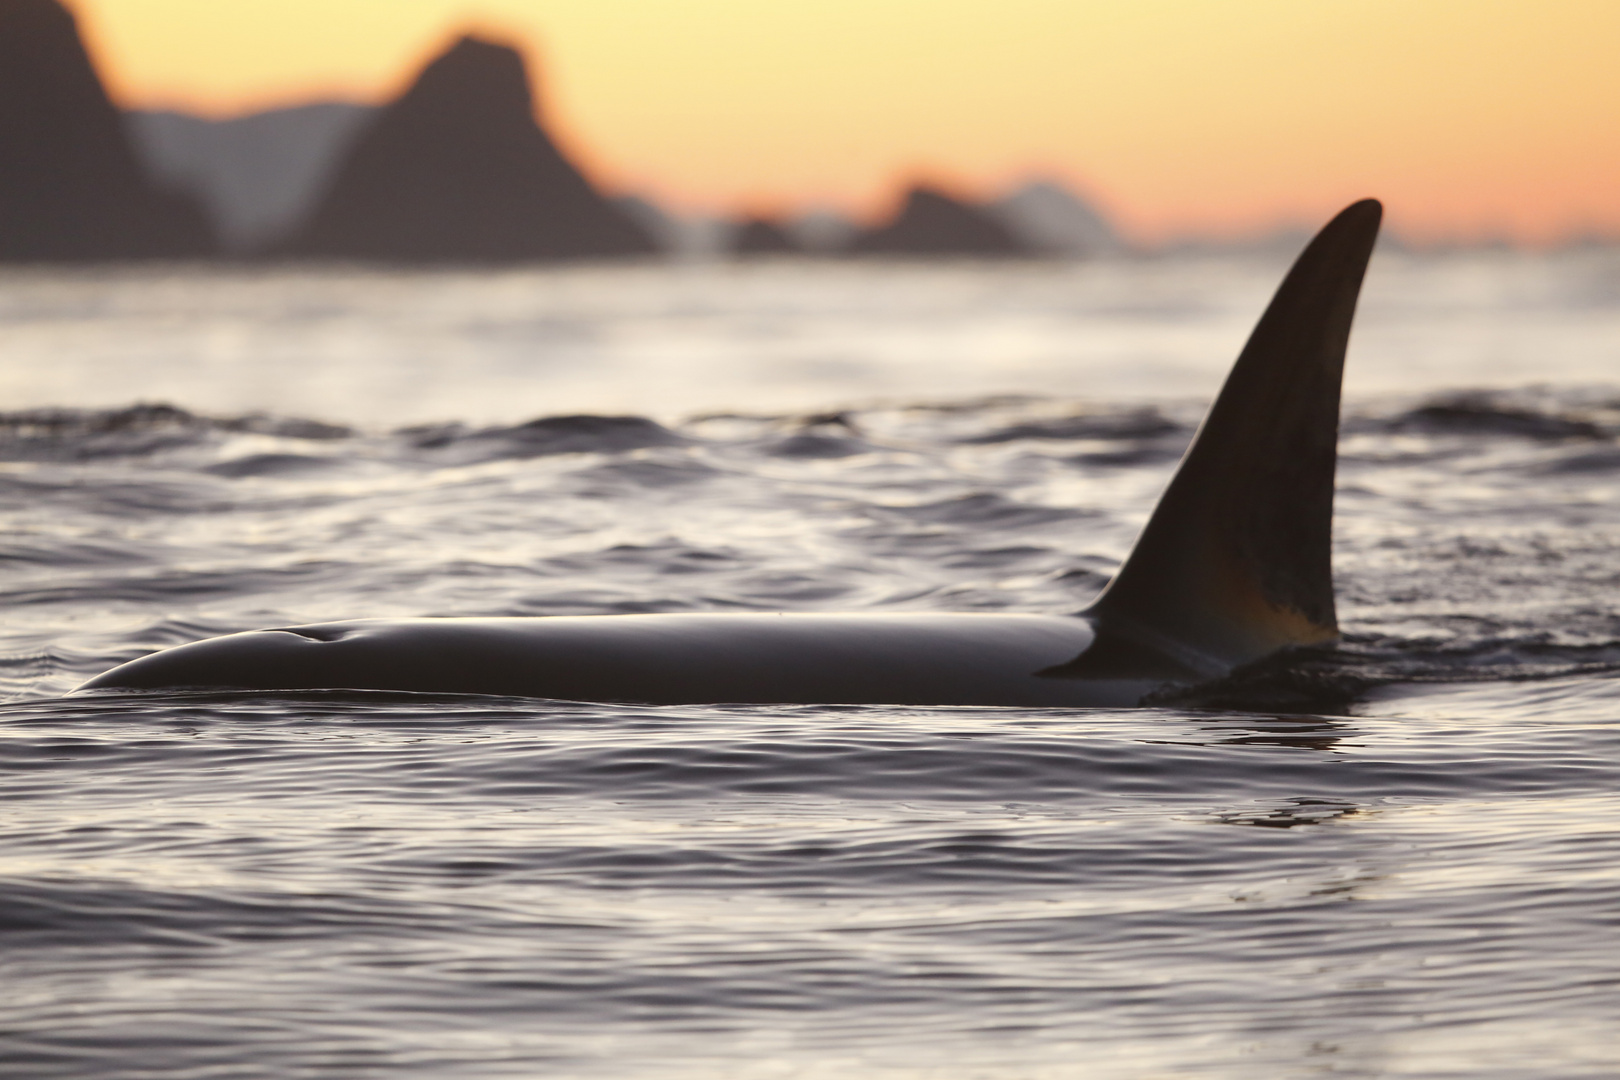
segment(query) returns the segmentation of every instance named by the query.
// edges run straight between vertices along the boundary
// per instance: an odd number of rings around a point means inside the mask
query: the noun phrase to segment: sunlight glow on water
[[[997,392],[1111,401],[1208,398],[1286,265],[1284,258],[1122,259],[1078,264],[892,266],[809,262],[456,272],[222,270],[11,272],[0,274],[0,327],[9,361],[0,372],[0,390],[11,408],[163,401],[211,413],[267,412],[373,426],[453,420],[488,424],[577,411],[647,415],[666,421],[716,409],[774,413],[883,399],[958,399]],[[1346,386],[1352,397],[1546,381],[1566,385],[1609,381],[1620,329],[1620,248],[1530,256],[1508,252],[1447,256],[1379,255],[1371,271]]]

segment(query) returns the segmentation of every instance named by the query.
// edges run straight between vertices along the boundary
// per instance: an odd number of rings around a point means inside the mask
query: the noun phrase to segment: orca
[[[1283,649],[1333,642],[1338,637],[1330,549],[1342,369],[1360,287],[1381,222],[1382,206],[1370,198],[1343,209],[1303,250],[1266,308],[1127,560],[1090,606],[1073,615],[958,613],[733,613],[361,620],[259,630],[179,645],[123,664],[83,684],[80,691],[215,688],[265,691],[366,690],[515,696],[613,703],[883,704],[1063,707],[1134,706],[1160,688],[1209,681]]]

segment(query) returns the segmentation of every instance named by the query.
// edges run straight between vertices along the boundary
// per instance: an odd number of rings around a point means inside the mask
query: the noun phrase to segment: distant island
[[[465,36],[427,66],[403,96],[365,123],[344,154],[310,216],[274,249],[280,255],[403,262],[461,261],[488,262],[653,254],[657,244],[639,224],[597,192],[537,123],[524,60],[513,48]]]
[[[199,205],[188,195],[160,187],[142,168],[116,108],[110,101],[86,53],[73,15],[56,0],[0,0],[0,261],[75,261],[199,257],[216,251],[216,239]]]
[[[866,255],[982,256],[999,257],[1033,254],[1034,249],[1005,224],[984,209],[929,185],[918,185],[908,191],[899,210],[890,221],[857,234],[848,246],[851,254]]]
[[[223,120],[152,109],[121,112],[109,98],[87,53],[74,16],[63,0],[0,0],[0,263],[199,259],[374,262],[398,264],[481,264],[626,257],[735,258],[852,257],[870,259],[1083,258],[1129,251],[1165,255],[1277,254],[1298,249],[1309,230],[1288,223],[1249,237],[1183,235],[1144,249],[1130,247],[1093,203],[1057,179],[1036,177],[991,199],[950,190],[929,177],[912,178],[882,221],[860,222],[825,207],[793,214],[696,216],[672,212],[641,193],[605,192],[563,152],[538,115],[525,59],[516,49],[498,42],[463,36],[425,66],[398,100],[382,105],[323,100]],[[1571,237],[1569,246],[1610,245],[1612,237]],[[1449,245],[1454,248],[1512,247],[1506,239]],[[1381,245],[1406,247],[1386,229]]]
[[[864,228],[827,210],[797,218],[690,219],[671,214],[642,197],[605,195],[568,159],[538,119],[525,60],[514,48],[466,36],[428,63],[398,100],[383,106],[325,101],[219,121],[171,111],[117,111],[87,56],[72,13],[58,0],[0,0],[0,262],[231,258],[470,264],[655,255],[852,256],[892,258],[1086,256],[1116,251],[1121,245],[1101,213],[1053,181],[1035,181],[1000,199],[982,203],[922,182],[911,186],[889,219]]]

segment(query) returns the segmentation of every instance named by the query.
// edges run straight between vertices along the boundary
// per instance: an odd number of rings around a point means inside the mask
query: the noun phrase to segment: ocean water
[[[778,263],[422,273],[334,270],[6,271],[0,288],[0,1075],[32,1078],[535,1077],[897,1078],[1614,1077],[1620,1063],[1620,252],[1377,256],[1350,351],[1335,551],[1344,640],[1131,710],[606,705],[375,693],[70,695],[87,677],[152,649],[240,629],[351,617],[743,610],[1078,610],[1123,557],[1284,262],[1214,257],[1019,266]]]

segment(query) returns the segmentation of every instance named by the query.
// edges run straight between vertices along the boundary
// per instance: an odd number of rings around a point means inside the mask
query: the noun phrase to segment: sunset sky
[[[1383,197],[1395,228],[1420,241],[1500,235],[1541,242],[1594,231],[1620,237],[1620,2],[1602,0],[833,0],[80,0],[73,4],[114,97],[128,107],[178,107],[219,116],[324,98],[384,101],[456,33],[470,29],[520,44],[532,59],[545,118],[594,178],[613,191],[639,191],[689,211],[794,211],[823,204],[866,215],[880,213],[905,181],[927,177],[972,195],[992,195],[1034,175],[1059,178],[1092,197],[1133,237],[1147,242],[1185,233],[1235,234],[1281,222],[1314,220],[1358,195]]]

